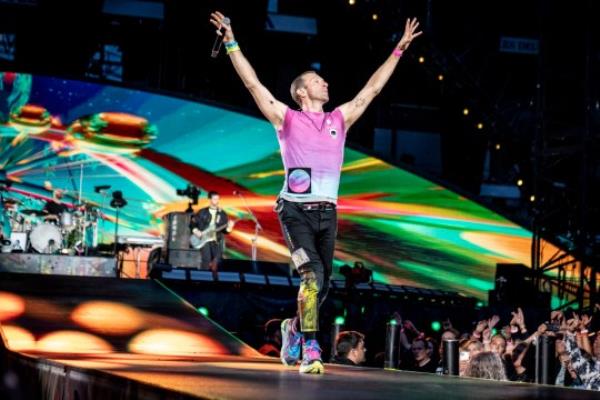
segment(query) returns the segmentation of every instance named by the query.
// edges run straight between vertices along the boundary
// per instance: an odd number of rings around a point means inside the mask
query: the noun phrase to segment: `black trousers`
[[[214,268],[216,269],[222,258],[222,247],[220,243],[216,241],[209,241],[201,248],[202,264],[202,269],[213,269],[210,264],[213,263]]]
[[[333,204],[325,203],[323,207],[319,206],[315,207],[313,203],[297,203],[279,199],[276,207],[285,240],[292,256],[292,261],[301,278],[300,288],[298,294],[298,314],[301,332],[315,332],[319,330],[318,310],[326,298],[329,287],[329,282],[332,270],[337,229],[337,212]]]

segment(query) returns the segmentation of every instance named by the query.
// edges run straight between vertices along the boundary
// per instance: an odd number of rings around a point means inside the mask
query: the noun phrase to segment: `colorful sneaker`
[[[303,349],[303,358],[300,367],[300,373],[315,374],[324,374],[324,367],[323,363],[321,359],[321,350],[317,341],[315,340],[309,340],[304,343]]]
[[[302,333],[297,331],[296,330],[296,318],[282,320],[281,326],[282,348],[281,346],[280,357],[283,364],[289,366],[295,366],[299,361],[302,342]]]

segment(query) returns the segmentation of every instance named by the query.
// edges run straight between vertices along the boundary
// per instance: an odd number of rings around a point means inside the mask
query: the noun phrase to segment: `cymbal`
[[[46,214],[43,210],[31,209],[26,209],[18,211],[23,214],[29,215],[42,216]]]
[[[14,198],[5,198],[3,202],[5,204],[22,204],[22,201]]]

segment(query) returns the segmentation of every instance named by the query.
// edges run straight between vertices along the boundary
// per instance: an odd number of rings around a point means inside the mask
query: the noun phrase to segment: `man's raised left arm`
[[[367,83],[354,98],[353,100],[343,104],[339,107],[344,119],[346,130],[348,130],[364,112],[373,99],[379,94],[388,81],[396,67],[402,54],[409,46],[413,39],[421,35],[421,31],[415,32],[419,24],[415,18],[407,20],[404,33],[402,37],[392,53],[387,59],[376,71],[371,77]]]

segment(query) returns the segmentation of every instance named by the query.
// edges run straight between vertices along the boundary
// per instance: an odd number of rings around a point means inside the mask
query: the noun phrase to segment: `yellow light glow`
[[[289,257],[289,250],[286,246],[281,244],[277,242],[264,237],[259,237],[257,241],[257,246],[261,249],[265,249],[282,256],[286,258]],[[254,233],[239,231],[234,230],[230,235],[238,240],[241,240],[249,244],[251,244],[254,237]]]
[[[348,1],[349,5],[355,5],[356,1],[354,0],[350,0]]]
[[[130,351],[135,353],[161,355],[187,355],[191,356],[205,354],[229,354],[229,351],[220,343],[207,336],[195,333],[177,330],[167,329],[156,329],[146,331],[141,333],[132,339],[128,346]]]
[[[28,331],[23,328],[18,326],[8,325],[3,325],[1,328],[6,339],[8,348],[14,351],[36,350],[36,342],[34,336]]]
[[[533,202],[534,202],[536,198],[535,199],[535,195],[531,195],[530,197],[530,201]]]
[[[118,303],[102,301],[92,301],[80,305],[72,313],[71,318],[74,322],[96,333],[118,336],[130,334],[142,328],[144,323],[144,316],[140,311],[132,307]]]
[[[495,145],[495,149],[498,150],[502,149],[501,148],[501,143],[500,145],[499,143]]]
[[[467,116],[468,114],[469,116],[469,112],[470,112],[468,108],[464,108],[463,111],[463,115]]]
[[[37,346],[38,351],[56,353],[82,354],[101,353],[107,353],[113,350],[111,345],[104,340],[91,334],[75,331],[57,331],[49,334],[40,339]]]
[[[418,59],[419,63],[423,63],[425,62],[425,58],[422,56],[421,55]]]
[[[373,15],[372,13],[372,18],[374,21],[378,20],[379,16],[378,18],[378,14],[374,13]]]
[[[11,293],[5,292],[0,292],[0,322],[12,319],[22,314],[25,310],[25,304],[24,300],[20,297]]]
[[[482,130],[484,126],[483,123],[478,123],[477,125],[477,129]]]
[[[524,182],[522,181],[524,180],[520,179],[517,181],[517,186],[522,186]]]
[[[444,79],[444,75],[440,74],[438,76],[438,80],[441,81],[445,80]]]

